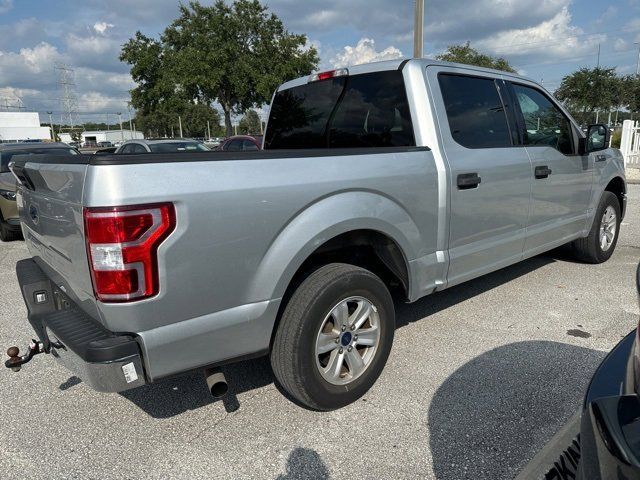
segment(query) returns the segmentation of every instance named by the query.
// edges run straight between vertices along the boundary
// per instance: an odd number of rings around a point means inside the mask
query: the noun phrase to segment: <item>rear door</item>
[[[449,250],[450,260],[448,284],[453,285],[516,262],[521,259],[524,245],[529,206],[531,183],[531,164],[525,149],[520,146],[512,109],[502,80],[490,74],[456,68],[428,67],[429,84],[440,86],[431,90],[441,132],[445,155],[451,170]]]
[[[593,169],[590,165],[588,156],[577,155],[578,138],[576,128],[565,113],[547,93],[532,84],[513,82],[510,86],[516,108],[524,143],[531,160],[532,198],[524,253],[528,256],[543,252],[577,238],[587,228],[588,206],[590,201],[593,181]]]

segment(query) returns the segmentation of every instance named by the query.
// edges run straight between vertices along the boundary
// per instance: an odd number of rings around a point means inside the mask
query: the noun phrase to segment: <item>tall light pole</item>
[[[181,116],[178,116],[179,124],[180,139],[181,138],[183,138],[183,132],[182,127]]]
[[[117,112],[117,113],[119,120],[121,135],[121,139],[123,143],[124,141],[124,136],[122,120],[122,114],[121,112]]]
[[[640,48],[639,46],[638,52],[638,56],[636,70],[636,76],[640,75]],[[634,45],[640,45],[640,42],[634,42]]]
[[[415,0],[415,9],[414,32],[414,58],[423,58],[424,35],[423,31],[424,25],[424,0]]]
[[[55,143],[56,138],[55,135],[55,133],[52,121],[52,111],[47,111],[47,113],[49,117],[51,132],[52,139]]]
[[[134,132],[133,131],[132,121],[131,110],[129,103],[127,106],[129,115],[129,120],[130,132]]]

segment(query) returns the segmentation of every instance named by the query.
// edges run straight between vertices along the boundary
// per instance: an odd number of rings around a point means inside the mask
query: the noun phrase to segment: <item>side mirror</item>
[[[610,141],[610,131],[607,125],[601,124],[593,124],[588,127],[586,139],[581,143],[581,154],[587,154],[608,148]]]

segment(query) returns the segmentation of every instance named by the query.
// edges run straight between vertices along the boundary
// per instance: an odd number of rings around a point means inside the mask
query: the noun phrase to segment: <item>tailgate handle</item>
[[[537,179],[541,179],[548,178],[549,176],[552,172],[553,171],[546,166],[539,166],[535,168],[535,178]]]
[[[457,185],[460,190],[470,189],[477,188],[481,182],[481,178],[479,177],[477,173],[466,173],[464,174],[459,174],[457,178]]]
[[[13,174],[20,183],[26,188],[30,190],[35,190],[35,186],[25,170],[24,165],[20,165],[15,163],[10,163],[9,167]]]

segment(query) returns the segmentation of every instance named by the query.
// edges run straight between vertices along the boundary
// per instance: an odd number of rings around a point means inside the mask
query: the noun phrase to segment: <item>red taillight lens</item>
[[[97,299],[104,302],[123,302],[143,299],[157,294],[159,290],[157,255],[158,246],[175,228],[175,211],[172,204],[155,204],[150,205],[102,208],[85,208],[84,213],[86,242],[94,289]]]
[[[314,82],[326,80],[337,77],[346,76],[349,74],[348,69],[344,68],[323,72],[312,74],[309,78],[308,82]]]

